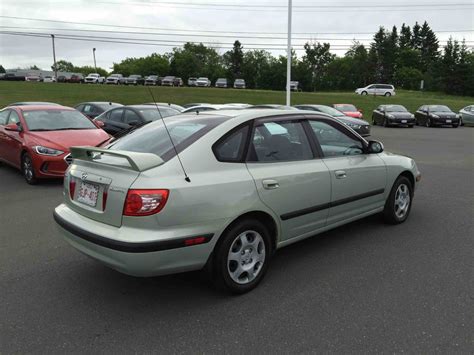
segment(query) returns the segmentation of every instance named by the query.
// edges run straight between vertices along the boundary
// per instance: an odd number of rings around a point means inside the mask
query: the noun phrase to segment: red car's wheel
[[[28,153],[24,153],[22,157],[22,164],[21,164],[23,176],[28,184],[33,185],[37,183],[37,181],[34,169],[33,162],[31,157]]]

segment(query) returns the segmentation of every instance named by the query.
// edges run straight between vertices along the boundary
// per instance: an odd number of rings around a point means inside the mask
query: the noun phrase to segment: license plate
[[[97,205],[97,201],[98,197],[99,187],[98,185],[82,182],[81,182],[78,193],[77,194],[77,201],[84,204],[89,206],[94,207]]]
[[[407,123],[407,120],[403,120],[400,122],[404,123]]]
[[[446,120],[446,123],[451,123],[453,121],[451,120]]]

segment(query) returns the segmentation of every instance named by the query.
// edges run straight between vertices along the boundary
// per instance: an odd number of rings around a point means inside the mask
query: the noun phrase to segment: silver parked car
[[[390,97],[395,95],[395,89],[393,85],[383,84],[372,84],[362,88],[357,88],[355,91],[356,94],[363,95],[373,95]]]
[[[376,213],[381,213],[389,224],[403,223],[409,215],[416,186],[421,177],[414,159],[384,152],[381,142],[366,140],[340,122],[326,115],[311,112],[267,110],[249,110],[215,111],[199,114],[184,114],[168,118],[150,123],[113,142],[107,148],[77,147],[71,149],[73,161],[66,173],[64,181],[65,201],[54,210],[54,217],[63,236],[75,248],[106,265],[126,274],[138,276],[153,276],[206,268],[218,285],[236,293],[251,291],[262,279],[275,250],[333,228]]]
[[[460,121],[461,119],[461,125],[465,125],[472,126],[474,125],[474,105],[470,105],[463,108],[459,111]]]

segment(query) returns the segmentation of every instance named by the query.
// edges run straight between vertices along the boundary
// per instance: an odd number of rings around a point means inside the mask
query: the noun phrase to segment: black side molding
[[[286,220],[312,213],[338,206],[356,201],[362,199],[378,195],[384,193],[385,189],[376,190],[361,194],[352,196],[348,198],[342,199],[328,203],[322,204],[299,210],[283,214],[279,217],[283,220]]]
[[[180,248],[195,245],[197,244],[188,244],[185,242],[196,238],[203,238],[205,239],[198,244],[207,244],[212,238],[214,234],[206,234],[202,235],[185,237],[177,239],[161,241],[134,243],[119,241],[104,237],[82,229],[77,226],[72,224],[54,212],[53,215],[55,222],[64,229],[77,237],[100,246],[114,250],[130,253],[144,253],[160,251]]]

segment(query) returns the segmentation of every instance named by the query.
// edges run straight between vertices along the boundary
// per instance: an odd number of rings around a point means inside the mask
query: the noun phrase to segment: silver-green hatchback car
[[[208,270],[217,284],[235,293],[248,292],[262,280],[275,250],[327,230],[373,214],[382,213],[386,221],[393,224],[404,222],[408,217],[420,174],[413,159],[384,152],[382,144],[375,141],[367,141],[347,126],[320,112],[261,110],[236,110],[174,116],[148,124],[113,142],[105,148],[79,147],[71,148],[72,162],[64,178],[64,202],[55,209],[54,216],[62,234],[78,250],[123,273],[138,276],[153,276],[202,269]]]

